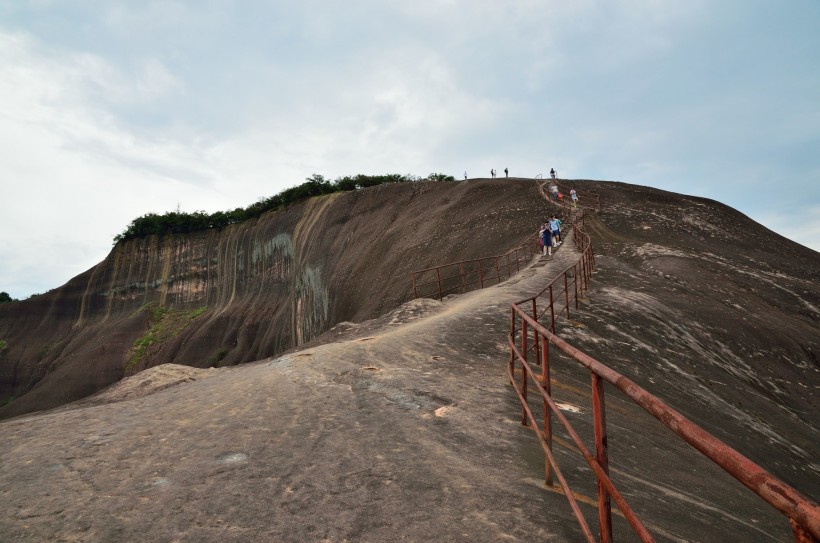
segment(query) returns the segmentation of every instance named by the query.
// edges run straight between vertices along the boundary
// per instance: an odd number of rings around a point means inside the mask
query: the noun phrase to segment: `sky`
[[[533,177],[555,168],[561,178],[614,180],[715,199],[740,211],[783,236],[820,252],[820,3],[816,0],[417,0],[189,0],[0,0],[0,289],[18,300],[56,288],[105,259],[115,237],[137,216],[176,210],[212,212],[244,207],[320,173],[330,179],[361,173],[489,177],[489,170],[509,168],[510,176]]]

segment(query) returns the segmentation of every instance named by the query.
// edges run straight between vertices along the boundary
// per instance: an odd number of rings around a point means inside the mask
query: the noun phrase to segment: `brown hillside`
[[[531,267],[498,286],[443,301],[416,300],[400,305],[409,290],[408,269],[512,247],[551,209],[535,195],[533,182],[500,180],[424,185],[431,194],[410,194],[411,187],[388,187],[351,194],[347,214],[356,227],[328,220],[344,197],[316,201],[286,212],[294,247],[326,258],[329,314],[322,327],[290,327],[311,340],[285,355],[235,367],[205,370],[164,364],[132,376],[97,395],[53,411],[0,422],[0,532],[11,540],[152,541],[578,541],[582,537],[562,494],[543,485],[542,455],[532,433],[518,425],[520,407],[505,379],[510,303],[531,295],[578,257],[569,239],[552,260],[535,258]],[[600,190],[603,210],[587,223],[597,254],[597,267],[583,309],[559,323],[557,333],[572,344],[623,373],[814,500],[820,498],[818,392],[820,385],[820,254],[784,239],[720,203],[619,183],[576,181],[576,188]],[[789,541],[789,522],[612,391],[606,390],[611,473],[658,541]],[[211,288],[167,289],[163,305],[181,312],[163,317],[178,326],[199,306],[209,307],[167,344],[180,343],[174,354],[197,352],[178,337],[212,342],[228,323],[239,337],[251,336],[242,323],[266,323],[264,282],[247,278]],[[162,285],[143,286],[139,297],[79,306],[98,308],[69,318],[58,300],[69,292],[91,292],[93,269],[43,300],[32,300],[27,318],[18,303],[0,313],[0,338],[16,313],[44,336],[60,314],[78,329],[75,350],[81,350],[82,326],[98,326],[97,350],[120,341],[114,332],[133,312],[163,293]],[[582,436],[589,437],[589,376],[560,358],[555,361],[553,388]],[[555,451],[588,519],[595,523],[594,486],[588,469],[559,434]],[[376,231],[371,244],[347,244],[339,257],[325,251],[324,230],[367,232],[368,217],[378,216],[403,232]],[[208,242],[219,262],[207,278],[213,285],[230,270],[246,269],[251,231],[232,232],[233,266],[219,257],[227,246]],[[615,540],[629,540],[629,527],[615,514]],[[141,324],[122,345],[128,347],[149,328],[144,309]],[[319,261],[292,257],[292,269],[307,269]],[[157,278],[131,263],[132,277]],[[377,256],[376,262],[356,259],[354,251]],[[177,303],[173,296],[201,296]],[[145,261],[143,268],[169,268]],[[159,363],[164,345],[150,359]],[[439,244],[454,248],[434,253]]]
[[[233,365],[274,355],[309,340],[340,321],[359,321],[377,316],[411,298],[409,271],[449,261],[501,253],[520,243],[543,219],[543,206],[533,199],[533,182],[520,180],[488,181],[426,182],[388,185],[312,199],[247,223],[200,233],[133,240],[116,246],[106,260],[58,289],[23,302],[0,306],[0,336],[9,346],[0,353],[0,398],[14,398],[10,404],[0,409],[0,418],[53,407],[87,396],[139,370],[165,363],[204,367]]]

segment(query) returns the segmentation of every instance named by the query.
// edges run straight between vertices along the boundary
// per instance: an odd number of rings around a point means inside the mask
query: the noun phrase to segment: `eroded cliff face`
[[[8,345],[0,354],[0,401],[12,400],[0,409],[0,418],[52,407],[89,395],[127,375],[165,362],[204,367],[238,364],[271,356],[310,340],[340,321],[358,321],[376,316],[409,299],[411,291],[409,271],[449,261],[501,253],[521,242],[544,218],[543,203],[538,201],[532,181],[505,180],[446,183],[429,182],[378,186],[370,189],[315,198],[238,225],[183,235],[154,236],[117,244],[104,261],[59,288],[26,301],[0,306],[0,336]]]

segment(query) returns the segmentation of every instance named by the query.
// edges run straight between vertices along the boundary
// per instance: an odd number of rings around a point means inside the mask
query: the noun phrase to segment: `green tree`
[[[5,303],[14,301],[10,296],[8,293],[3,291],[4,292],[0,292],[0,303]]]
[[[207,214],[203,211],[196,211],[192,213],[182,212],[178,206],[176,210],[162,214],[148,213],[131,221],[124,231],[113,238],[115,243],[152,235],[162,236],[167,234],[184,233],[213,228],[219,228],[257,217],[267,212],[287,207],[291,204],[313,197],[343,191],[351,191],[387,183],[414,182],[423,180],[417,176],[396,174],[347,176],[339,178],[332,182],[320,174],[313,174],[301,184],[287,189],[273,196],[260,199],[245,208],[237,208],[231,211]],[[455,180],[452,176],[441,174],[431,174],[425,179],[434,180]]]

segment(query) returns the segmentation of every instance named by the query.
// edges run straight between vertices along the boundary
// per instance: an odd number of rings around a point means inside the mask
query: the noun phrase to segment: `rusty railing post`
[[[579,298],[578,277],[578,273],[579,263],[576,263],[573,267],[573,279],[575,302],[575,308],[577,312],[579,309]]]
[[[576,278],[576,280],[580,280],[580,295],[584,296],[586,291],[585,274],[585,256],[582,251],[581,257],[578,262],[579,270],[579,277]]]
[[[549,286],[549,296],[550,318],[550,330],[554,335],[555,331],[555,315],[554,308],[553,287],[551,283]]]
[[[527,344],[528,328],[526,320],[522,318],[522,342],[521,346],[522,364],[521,391],[523,400],[521,416],[521,425],[528,426],[528,422],[526,406],[527,406],[527,382],[528,378],[527,371]]]
[[[440,301],[443,301],[442,288],[440,272],[440,268],[436,268],[437,279],[438,287],[438,293]]]
[[[514,303],[511,307],[509,340],[510,348],[510,357],[508,362],[511,384],[514,384],[515,360],[515,351],[514,347],[515,343],[515,331],[516,327],[515,312],[515,307]]]
[[[411,272],[412,286],[413,286],[414,298],[418,298],[417,290],[415,272]]]
[[[541,359],[539,351],[540,347],[540,343],[537,339],[538,333],[536,329],[533,329],[536,339],[534,343],[535,353],[535,357],[536,363],[540,364]],[[533,319],[537,322],[536,301],[533,297],[532,302]]]
[[[483,274],[481,264],[481,259],[478,259],[478,272],[479,276],[480,288],[483,289],[484,287],[483,278]]]
[[[499,264],[499,260],[496,256],[496,258],[494,258],[496,273],[497,271],[497,284],[500,284],[501,281]]]
[[[564,288],[565,296],[566,314],[568,320],[570,317],[570,306],[568,286],[568,280],[567,273],[565,270],[564,274]]]
[[[541,384],[547,395],[551,397],[551,388],[549,358],[549,343],[546,337],[541,334],[541,363],[542,369],[541,380]],[[543,407],[543,432],[548,450],[552,452],[551,413],[548,402],[544,398]],[[552,468],[549,458],[545,456],[545,484],[549,486],[553,485]]]
[[[594,421],[594,431],[596,451],[596,459],[605,474],[609,475],[608,464],[608,439],[607,439],[603,380],[595,373],[591,371],[592,383],[592,401]],[[600,542],[605,543],[612,543],[611,499],[602,481],[598,478],[597,486],[598,490],[598,508],[600,531]]]
[[[459,263],[460,272],[461,290],[462,295],[465,291],[465,279],[463,261],[462,261],[460,262]]]

